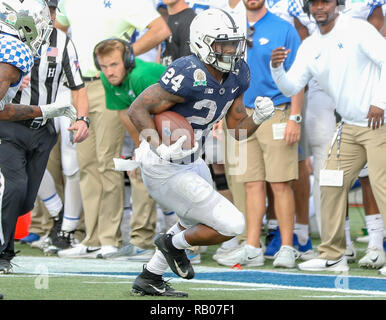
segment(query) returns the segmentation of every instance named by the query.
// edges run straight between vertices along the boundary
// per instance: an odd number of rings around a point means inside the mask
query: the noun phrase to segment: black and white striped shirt
[[[35,105],[42,105],[55,102],[59,86],[62,82],[66,82],[67,86],[72,90],[76,90],[84,87],[84,84],[79,66],[76,50],[70,38],[63,31],[54,28],[50,37],[50,43],[48,49],[44,51],[40,59],[36,60],[30,74],[31,79],[28,87],[18,92],[12,102],[16,104]]]

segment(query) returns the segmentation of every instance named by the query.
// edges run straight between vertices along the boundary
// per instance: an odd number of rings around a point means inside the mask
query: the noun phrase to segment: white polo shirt
[[[346,123],[365,127],[368,123],[367,117],[370,104],[386,110],[386,41],[382,36],[372,25],[365,21],[347,16],[339,16],[333,29],[323,36],[318,30],[304,40],[299,48],[295,61],[289,71],[286,74],[282,66],[275,69],[271,67],[272,76],[281,91],[287,96],[292,96],[299,92],[308,82],[314,76],[323,90],[334,99],[337,111]]]

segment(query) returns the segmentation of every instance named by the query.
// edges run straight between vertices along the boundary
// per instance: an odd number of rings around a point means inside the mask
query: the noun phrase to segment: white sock
[[[365,216],[365,219],[368,232],[369,236],[369,240],[368,247],[371,248],[382,248],[383,250],[383,239],[384,223],[381,214],[377,214],[373,215],[369,215]]]
[[[70,232],[75,230],[78,224],[82,210],[82,202],[79,181],[79,171],[71,176],[66,176],[65,193],[64,216],[63,218],[62,229],[64,231]]]
[[[352,244],[350,232],[350,227],[349,218],[346,218],[345,225],[345,229],[346,245],[348,247],[352,247]]]
[[[294,233],[296,234],[298,238],[299,244],[303,246],[306,245],[307,242],[309,237],[309,227],[308,225],[295,223],[294,229]]]
[[[248,244],[246,244],[245,247],[247,251],[248,256],[256,256],[261,248],[258,248]]]
[[[238,245],[238,241],[237,237],[235,237],[222,243],[221,246],[224,249],[232,249],[237,247]]]
[[[168,264],[162,252],[157,249],[155,253],[148,263],[147,262],[146,268],[148,271],[158,275],[163,275],[166,271],[168,268]]]
[[[38,191],[38,195],[43,202],[47,209],[51,217],[57,217],[63,206],[62,201],[56,191],[55,183],[52,176],[47,169],[45,171]]]
[[[269,219],[267,224],[268,230],[276,230],[278,227],[278,221],[275,219]]]
[[[176,223],[165,233],[174,235],[180,233],[182,231],[179,227],[179,225],[180,224]]]
[[[162,211],[163,213],[165,226],[167,230],[168,229],[175,224],[178,220],[178,216],[172,211],[173,212]]]
[[[174,235],[172,238],[172,242],[175,248],[176,247],[178,249],[186,249],[192,246],[186,241],[185,236],[185,231],[183,231],[179,233]]]

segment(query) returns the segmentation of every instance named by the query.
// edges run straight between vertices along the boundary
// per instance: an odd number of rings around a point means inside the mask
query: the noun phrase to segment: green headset
[[[93,51],[93,57],[95,66],[97,70],[101,70],[101,68],[97,58],[96,52],[96,48],[101,44],[108,41],[115,40],[120,42],[124,45],[125,49],[123,55],[123,61],[125,69],[129,72],[135,67],[135,60],[133,51],[131,43],[125,40],[118,38],[108,38],[96,44]]]

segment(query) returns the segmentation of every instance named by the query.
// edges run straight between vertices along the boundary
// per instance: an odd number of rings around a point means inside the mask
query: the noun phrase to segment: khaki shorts
[[[273,182],[284,182],[298,179],[298,142],[288,147],[283,139],[279,140],[273,140],[273,124],[287,122],[290,112],[290,107],[283,111],[279,110],[275,110],[274,116],[270,119],[266,121],[257,129],[255,133],[246,140],[239,142],[241,144],[246,144],[246,146],[240,146],[240,149],[247,161],[247,167],[245,173],[236,177],[237,181],[242,182],[264,181]],[[249,116],[253,113],[253,109],[247,108],[247,112]]]

